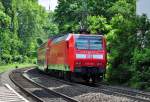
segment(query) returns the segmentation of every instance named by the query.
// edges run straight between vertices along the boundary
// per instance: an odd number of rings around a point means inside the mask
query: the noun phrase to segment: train
[[[37,52],[38,52],[37,56],[38,68],[39,69],[47,73],[51,73],[58,76],[63,78],[67,78],[71,81],[72,77],[76,78],[76,77],[81,79],[87,82],[93,82],[93,83],[101,81],[104,77],[104,75],[106,71],[107,60],[106,41],[105,37],[102,35],[82,34],[77,34],[69,33],[69,34],[58,36],[51,37],[43,44],[39,47]]]

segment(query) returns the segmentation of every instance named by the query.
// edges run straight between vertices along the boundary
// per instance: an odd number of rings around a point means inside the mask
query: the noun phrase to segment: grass
[[[35,66],[35,64],[31,64],[25,63],[20,64],[16,63],[17,64],[10,64],[4,65],[0,65],[0,73],[5,72],[9,70],[14,69],[15,69],[17,65],[18,68],[28,67],[31,66]]]

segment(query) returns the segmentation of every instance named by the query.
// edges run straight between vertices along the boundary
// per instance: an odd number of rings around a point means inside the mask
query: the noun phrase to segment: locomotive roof
[[[104,36],[102,35],[94,35],[90,34],[92,35],[88,34],[78,34],[71,33],[67,34],[61,34],[50,37],[49,38],[49,39],[53,39],[52,40],[59,37],[66,36],[68,35],[69,38],[69,35],[78,35],[91,36]]]
[[[71,33],[67,34],[62,34],[50,37],[48,38],[54,41],[55,42],[57,42],[61,40],[69,40],[71,36],[71,35],[78,36],[82,35],[85,36],[104,36],[102,35],[97,35],[83,34],[76,34]],[[47,43],[46,41],[45,43],[41,44],[39,48],[44,47]]]
[[[83,34],[76,34],[71,33],[67,34],[62,34],[51,37],[48,38],[51,40],[53,40],[53,42],[58,42],[62,40],[69,40],[71,36],[71,35],[76,36],[81,36],[79,35],[85,36],[89,36],[87,37],[92,36],[104,36],[102,35],[97,35]]]
[[[99,35],[87,34],[72,34],[75,35],[77,35],[81,36],[79,35],[90,36],[102,36],[104,35]]]

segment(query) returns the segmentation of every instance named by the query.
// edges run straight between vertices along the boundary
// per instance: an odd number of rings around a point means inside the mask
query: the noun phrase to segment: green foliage
[[[129,79],[132,78],[132,70],[131,66],[132,62],[131,61],[132,57],[132,53],[134,50],[135,45],[135,41],[136,41],[134,37],[136,37],[136,24],[134,20],[135,16],[133,11],[132,10],[133,4],[131,4],[127,2],[124,0],[118,0],[112,7],[107,10],[113,14],[113,16],[110,22],[112,29],[107,35],[108,45],[108,47],[111,52],[111,54],[109,54],[109,64],[108,73],[109,75],[108,80],[111,81],[119,83],[124,83],[128,82]],[[130,16],[125,16],[128,14]],[[120,9],[117,9],[118,8]]]
[[[108,81],[113,82],[125,84],[128,84],[136,88],[147,89],[149,88],[150,84],[149,85],[150,79],[150,73],[149,75],[150,69],[149,58],[150,46],[149,48],[150,41],[149,37],[150,37],[149,33],[150,29],[150,21],[144,16],[140,17],[136,17],[134,13],[134,7],[133,2],[128,2],[124,0],[119,0],[119,1],[115,3],[112,7],[107,10],[112,13],[115,16],[113,16],[110,22],[112,29],[107,35],[108,47],[110,49],[111,53],[110,52],[108,59],[109,57],[108,76]],[[121,9],[116,9],[119,8]]]
[[[84,0],[58,0],[58,6],[56,10],[54,11],[56,12],[55,16],[55,20],[59,25],[59,30],[62,32],[78,32],[78,30],[82,27],[80,26],[88,28],[89,27],[88,23],[89,19],[89,17],[93,19],[95,18],[93,17],[93,18],[89,16],[100,16],[102,17],[100,18],[107,17],[108,15],[108,13],[106,9],[112,6],[113,2],[117,1],[115,0]],[[101,23],[101,21],[103,19],[99,19]],[[96,33],[95,31],[92,33]]]
[[[111,7],[106,11],[112,15],[116,14],[120,14],[126,17],[131,17],[133,14],[134,16],[135,10],[136,5],[135,7],[135,2],[136,1],[132,0],[130,2],[127,0],[119,0],[115,2],[112,6],[113,7]]]
[[[58,6],[56,10],[55,17],[55,21],[58,23],[59,27],[59,31],[61,31],[63,33],[69,32],[73,32],[78,30],[78,26],[81,19],[81,1],[77,0],[75,1],[71,0],[73,1],[69,0],[58,0],[59,5]]]
[[[105,18],[101,16],[88,16],[87,20],[88,24],[88,30],[91,31],[92,34],[101,33],[99,32],[104,33],[105,33],[111,29],[111,27],[112,26],[108,25],[106,18]]]
[[[143,16],[139,17],[138,18],[137,23],[138,21],[138,25],[137,29],[138,27],[137,38],[136,36],[137,40],[136,39],[137,44],[136,47],[135,47],[132,60],[133,64],[132,63],[133,73],[134,73],[132,79],[130,81],[131,86],[136,87],[143,89],[150,89],[150,56],[149,58],[150,54],[150,22],[144,14]]]
[[[2,30],[9,27],[10,23],[10,17],[4,13],[4,12],[0,10],[0,29]]]
[[[4,8],[1,2],[0,3],[0,10],[4,11]]]
[[[137,49],[135,49],[133,59],[133,65],[134,71],[133,71],[134,73],[132,79],[130,81],[131,86],[141,88],[139,89],[143,89],[150,88],[150,56],[149,58],[150,54],[150,49],[148,48],[143,49],[145,50],[140,51]]]
[[[15,67],[17,66],[19,68],[23,68],[33,66],[37,66],[34,64],[22,63],[23,64],[17,63],[12,63],[14,64],[1,65],[0,63],[0,73],[5,72],[9,70],[17,68]]]
[[[47,40],[50,35],[56,34],[58,33],[58,29],[56,24],[53,21],[53,14],[54,13],[45,11],[45,9],[39,5],[37,0],[0,0],[0,62],[1,64],[17,62],[21,63],[26,62],[31,62],[33,58],[34,59],[35,59],[37,55],[36,52],[38,46],[46,40]],[[40,43],[37,41],[41,41]]]
[[[0,63],[3,63],[10,62],[11,58],[10,51],[10,40],[9,42],[10,36],[8,34],[9,32],[10,18],[7,14],[4,13],[4,11],[1,11],[4,9],[1,9],[0,12],[0,58],[1,62]],[[6,62],[2,60],[5,59],[6,59]],[[2,8],[3,8],[2,4],[1,6],[0,4],[1,8]]]

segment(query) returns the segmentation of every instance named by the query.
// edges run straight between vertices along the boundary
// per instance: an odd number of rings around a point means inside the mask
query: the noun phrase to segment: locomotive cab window
[[[88,49],[88,40],[86,39],[80,39],[82,38],[76,40],[76,48],[79,49]]]
[[[101,37],[97,38],[99,37],[87,36],[76,36],[76,48],[82,50],[102,50],[102,38]]]

